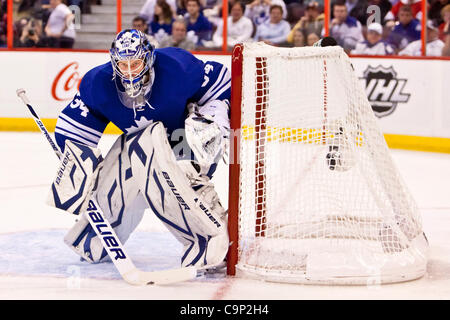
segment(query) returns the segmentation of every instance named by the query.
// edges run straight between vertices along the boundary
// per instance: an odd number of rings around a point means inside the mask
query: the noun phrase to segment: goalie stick
[[[101,209],[94,197],[91,197],[85,214],[90,224],[101,241],[104,248],[122,277],[128,283],[134,285],[145,285],[152,284],[161,285],[175,283],[190,280],[197,277],[197,268],[192,266],[188,267],[169,270],[155,271],[152,272],[139,270],[134,264],[126,252],[121,242],[110,224],[105,218]],[[24,89],[16,89],[17,95],[28,108],[40,130],[45,136],[58,158],[61,159],[61,152],[53,140],[48,131],[31,105],[29,100],[26,95]]]

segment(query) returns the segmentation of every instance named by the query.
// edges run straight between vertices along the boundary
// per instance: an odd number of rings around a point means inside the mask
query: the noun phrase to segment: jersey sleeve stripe
[[[222,67],[220,71],[218,78],[217,76],[217,81],[208,89],[199,101],[198,101],[200,105],[203,104],[202,100],[204,100],[209,94],[210,96],[211,91],[215,89],[216,85],[222,80],[225,72],[225,68]]]
[[[62,113],[61,115],[60,113],[60,118],[64,120],[80,130],[84,131],[88,133],[96,136],[99,138],[101,137],[102,133],[96,130],[81,124],[68,116]]]
[[[215,100],[222,94],[231,87],[231,79],[224,84],[216,91],[215,90],[215,94],[205,101],[203,104],[205,104],[211,101]]]
[[[223,83],[228,81],[231,77],[228,71],[225,67],[222,67],[221,71],[219,75],[218,79],[213,85],[203,96],[200,100],[199,103],[201,105],[205,104],[207,100],[210,100],[210,97],[214,95],[217,91],[223,84]]]
[[[85,136],[85,135],[78,133],[80,132],[75,132],[72,130],[67,130],[66,128],[62,127],[58,124],[55,129],[55,133],[57,128],[58,129],[58,133],[63,134],[65,135],[70,134],[73,136],[79,137],[76,139],[82,139],[85,141],[90,143],[91,144],[97,145],[99,139],[95,140],[92,140]]]
[[[55,128],[55,133],[57,133],[65,137],[70,140],[88,145],[89,146],[96,147],[96,144],[83,138],[78,136],[78,135],[68,132],[58,127]]]
[[[71,133],[77,134],[77,135],[94,143],[98,143],[100,137],[97,136],[86,132],[74,125],[70,123],[65,119],[60,117],[60,121],[57,122],[57,127]]]
[[[228,71],[225,67],[222,67],[216,81],[209,89],[201,98],[198,102],[201,106],[202,105],[208,100],[210,96],[214,95],[215,91],[223,84],[223,82],[229,81],[227,80],[232,78],[231,77]]]

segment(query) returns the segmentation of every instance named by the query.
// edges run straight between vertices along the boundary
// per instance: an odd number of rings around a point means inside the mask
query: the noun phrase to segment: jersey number
[[[86,117],[87,117],[89,110],[85,104],[84,104],[79,95],[76,95],[73,100],[70,104],[71,109],[80,108],[81,112],[81,116]]]
[[[201,87],[205,87],[209,81],[209,77],[206,75],[211,71],[213,71],[214,67],[212,65],[208,64],[206,64],[204,69],[205,71],[204,77],[204,81]]]

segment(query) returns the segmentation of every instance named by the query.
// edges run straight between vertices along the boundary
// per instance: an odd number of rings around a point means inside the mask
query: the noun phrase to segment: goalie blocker
[[[142,219],[145,209],[149,207],[168,229],[184,246],[184,252],[181,259],[181,266],[216,266],[222,263],[227,253],[229,240],[227,231],[226,212],[220,203],[213,186],[208,177],[197,173],[192,165],[177,161],[167,139],[166,130],[161,122],[155,122],[145,129],[130,135],[120,135],[102,162],[100,150],[84,145],[67,141],[64,155],[48,199],[48,204],[77,215],[87,208],[87,200],[92,193],[122,243],[126,241]],[[65,243],[84,259],[92,263],[105,261],[107,254],[95,232],[83,214],[64,238]]]

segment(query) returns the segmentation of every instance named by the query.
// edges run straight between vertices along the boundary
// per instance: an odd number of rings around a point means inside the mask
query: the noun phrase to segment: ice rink
[[[129,285],[122,280],[112,263],[91,265],[80,261],[78,256],[62,242],[67,229],[71,227],[77,217],[45,205],[50,184],[56,172],[58,161],[41,133],[19,133],[1,132],[0,137],[1,151],[0,162],[0,299],[162,299],[166,300],[181,299],[195,300],[230,299],[268,299],[450,299],[450,154],[429,153],[397,150],[391,150],[395,162],[418,204],[422,215],[424,230],[430,243],[430,252],[427,274],[421,279],[400,284],[365,286],[321,286],[281,284],[235,278],[202,278],[174,285],[137,287]],[[153,216],[148,209],[143,220],[136,231],[125,245],[137,266],[146,270],[158,270],[177,267],[182,247],[178,243]],[[216,187],[223,203],[227,204],[227,167],[221,166],[215,176]],[[112,135],[105,135],[99,145],[105,154],[116,138]]]

